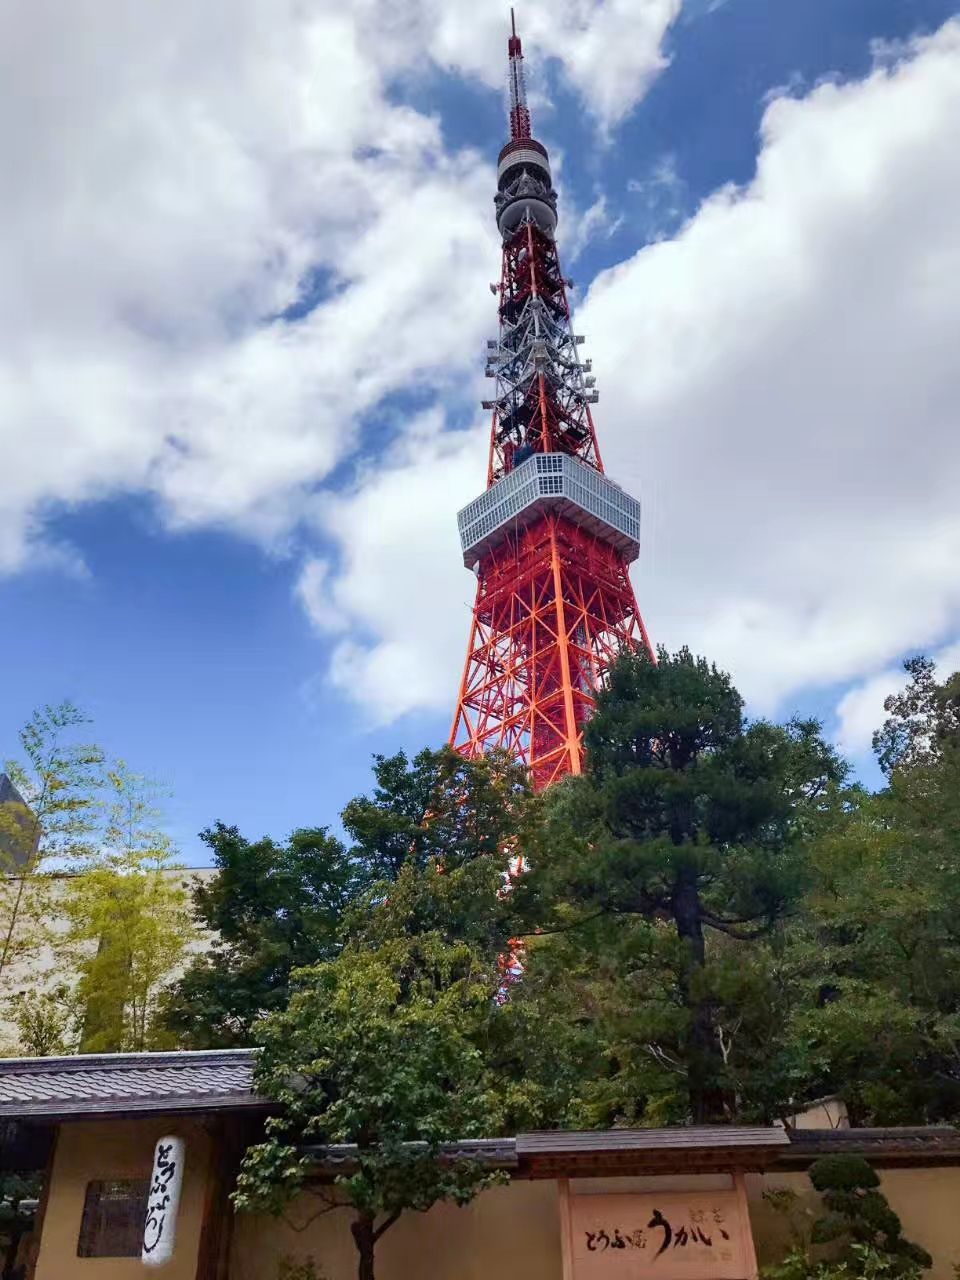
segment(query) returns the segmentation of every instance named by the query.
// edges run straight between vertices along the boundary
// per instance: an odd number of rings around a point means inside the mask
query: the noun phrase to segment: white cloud
[[[598,421],[610,474],[644,498],[646,531],[635,582],[653,638],[674,647],[686,642],[730,668],[756,709],[774,710],[799,691],[867,677],[910,649],[943,644],[960,625],[960,449],[956,424],[960,377],[955,348],[960,324],[960,169],[956,163],[955,124],[960,115],[960,23],[952,22],[861,82],[821,85],[805,98],[777,100],[766,110],[756,179],[746,188],[717,191],[674,239],[651,246],[596,280],[576,323],[587,335],[602,393]],[[337,511],[343,530],[359,526],[375,492],[378,530],[362,556],[349,547],[328,588],[353,628],[346,670],[357,699],[388,716],[381,671],[394,660],[410,693],[403,705],[450,707],[467,634],[470,577],[457,567],[452,515],[461,498],[483,486],[484,445],[457,438],[456,486],[449,455],[401,460]],[[443,496],[414,519],[405,496],[413,485],[418,494]],[[409,555],[391,551],[422,527],[426,532]],[[397,602],[431,584],[405,612]]]
[[[171,522],[225,525],[270,541],[286,538],[308,506],[309,494],[356,445],[364,416],[396,390],[437,392],[470,379],[491,315],[482,285],[495,270],[492,157],[448,152],[437,119],[393,102],[390,86],[432,59],[441,65],[503,77],[506,10],[440,0],[360,0],[348,6],[329,0],[171,0],[160,7],[112,0],[77,0],[64,8],[18,0],[0,10],[0,159],[6,178],[0,230],[0,571],[45,557],[43,522],[50,511],[125,491],[157,497]],[[617,112],[629,109],[654,73],[674,0],[649,0],[637,17],[637,42],[618,52]],[[563,57],[562,36],[582,27],[587,46],[618,16],[615,0],[590,8],[565,0],[546,52]],[[322,303],[295,324],[278,319],[311,272],[327,285]],[[583,87],[589,59],[579,47],[563,65]],[[546,26],[551,5],[531,4],[530,35]]]
[[[328,562],[316,557],[305,564],[297,591],[318,630],[340,634],[334,643],[331,671],[333,684],[360,700],[372,722],[387,721],[422,707],[441,708],[452,703],[455,656],[466,645],[466,625],[476,581],[462,566],[454,513],[475,494],[485,449],[484,426],[460,433],[445,432],[437,414],[420,419],[390,455],[365,473],[352,493],[327,496],[317,503],[316,523],[341,549],[335,573]]]
[[[890,668],[856,685],[845,693],[838,704],[836,713],[838,722],[837,738],[839,746],[845,754],[855,757],[864,756],[870,751],[873,733],[881,727],[886,717],[884,702],[888,696],[904,687],[906,678],[902,668]],[[960,642],[946,647],[930,655],[936,665],[939,678],[943,679],[960,669]]]
[[[623,215],[614,216],[609,209],[606,193],[601,192],[584,212],[573,219],[566,215],[564,222],[567,233],[565,240],[564,261],[571,265],[577,261],[584,250],[589,244],[599,239],[609,239],[620,229],[624,222]],[[570,211],[565,205],[565,211],[568,216]]]
[[[486,271],[493,241],[486,215],[492,170],[474,156],[445,154],[436,121],[387,102],[378,65],[361,49],[357,25],[327,5],[305,6],[286,0],[268,9],[255,0],[199,5],[174,0],[162,9],[80,3],[63,12],[24,3],[5,10],[4,48],[20,43],[0,89],[0,139],[8,175],[0,240],[0,428],[3,457],[17,460],[0,478],[0,567],[22,562],[46,504],[79,502],[117,491],[145,490],[160,497],[173,521],[227,524],[273,538],[295,523],[306,489],[327,474],[353,443],[358,418],[387,394],[420,377],[436,382],[469,366],[470,344],[479,342],[486,320],[476,281]],[[294,301],[306,269],[325,271],[336,292],[299,324],[270,318]]]

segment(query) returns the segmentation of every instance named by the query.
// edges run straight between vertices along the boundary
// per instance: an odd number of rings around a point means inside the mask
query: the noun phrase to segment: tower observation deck
[[[525,87],[522,46],[514,24],[509,41],[510,139],[500,152],[495,209],[503,244],[499,297],[499,335],[488,343],[486,374],[495,383],[492,397],[483,404],[492,416],[486,489],[457,515],[465,565],[477,574],[477,595],[451,738],[452,746],[469,757],[502,747],[527,766],[537,789],[582,768],[583,729],[609,665],[624,648],[651,650],[627,571],[640,552],[640,504],[605,475],[591,412],[599,397],[590,361],[580,358],[583,336],[575,334],[556,243],[557,205],[547,149],[533,137]]]

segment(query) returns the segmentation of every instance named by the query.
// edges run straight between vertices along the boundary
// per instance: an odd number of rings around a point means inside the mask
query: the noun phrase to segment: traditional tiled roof
[[[0,1059],[0,1118],[62,1117],[124,1113],[163,1113],[173,1111],[217,1111],[264,1105],[253,1091],[253,1049],[83,1055],[68,1057]]]
[[[767,1127],[725,1126],[618,1129],[598,1131],[544,1131],[522,1134],[517,1137],[518,1154],[524,1155],[611,1151],[638,1151],[642,1150],[764,1147],[777,1148],[789,1144],[789,1137],[781,1127]]]
[[[565,1173],[586,1175],[629,1173],[657,1173],[675,1169],[691,1172],[716,1172],[740,1169],[759,1170],[769,1166],[790,1142],[787,1132],[778,1127],[718,1126],[677,1126],[663,1129],[614,1129],[602,1131],[546,1131],[517,1135],[517,1153],[520,1167],[533,1177],[555,1177]]]
[[[836,1154],[856,1154],[879,1166],[912,1165],[960,1164],[960,1131],[951,1125],[878,1128],[797,1129],[790,1132],[790,1146],[778,1158],[777,1163],[784,1167],[805,1168],[821,1156]]]
[[[497,1168],[519,1171],[521,1177],[557,1177],[569,1173],[626,1172],[673,1167],[724,1170],[739,1168],[759,1169],[768,1165],[791,1141],[782,1128],[720,1126],[655,1129],[591,1131],[548,1131],[520,1134],[513,1138],[463,1140],[441,1144],[441,1155],[451,1160],[472,1159]],[[351,1170],[356,1162],[357,1146],[351,1144],[303,1147],[303,1153],[311,1157],[317,1174],[331,1176]],[[411,1151],[425,1144],[407,1143]]]

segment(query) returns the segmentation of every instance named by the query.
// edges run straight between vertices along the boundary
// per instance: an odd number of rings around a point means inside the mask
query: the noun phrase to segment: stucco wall
[[[143,1280],[146,1273],[138,1259],[82,1259],[75,1255],[87,1182],[148,1176],[156,1139],[166,1133],[181,1133],[188,1147],[175,1260],[157,1274],[165,1280],[194,1280],[212,1143],[200,1119],[143,1119],[64,1123],[57,1147],[35,1279]],[[555,1181],[519,1181],[486,1192],[465,1209],[443,1204],[425,1215],[406,1214],[384,1237],[377,1249],[377,1280],[488,1280],[513,1274],[527,1280],[561,1280],[558,1192]],[[357,1259],[349,1228],[349,1209],[325,1212],[321,1200],[305,1194],[290,1208],[287,1221],[240,1215],[234,1227],[229,1280],[277,1280],[279,1259],[285,1255],[301,1260],[312,1255],[324,1280],[354,1280]],[[926,1246],[936,1261],[929,1280],[954,1280],[953,1267],[960,1259],[960,1168],[909,1168],[882,1171],[883,1189],[909,1237]],[[786,1188],[797,1192],[799,1209],[817,1210],[816,1197],[805,1173],[747,1176],[753,1230],[761,1265],[777,1260],[789,1245],[790,1225],[763,1197],[763,1191]],[[629,1191],[654,1185],[650,1178],[573,1180],[573,1192]],[[654,1180],[662,1188],[719,1189],[731,1185],[728,1176],[701,1178],[680,1175]]]
[[[187,1118],[178,1120],[145,1118],[131,1121],[67,1122],[60,1127],[34,1280],[143,1280],[148,1273],[138,1258],[77,1258],[77,1247],[87,1182],[98,1179],[146,1178],[150,1175],[155,1141],[166,1134],[181,1134],[187,1144],[175,1259],[156,1274],[167,1280],[194,1280],[211,1144],[201,1122]]]
[[[384,1237],[377,1249],[377,1280],[494,1280],[511,1275],[528,1280],[560,1280],[562,1274],[557,1189],[553,1181],[519,1181],[486,1192],[467,1208],[439,1206],[426,1215],[407,1214]],[[299,1261],[311,1255],[323,1280],[355,1280],[356,1254],[349,1230],[349,1210],[324,1213],[302,1229],[323,1205],[305,1195],[290,1209],[288,1222],[240,1216],[236,1222],[229,1280],[276,1280],[279,1259],[286,1253]],[[903,1222],[906,1235],[927,1248],[936,1260],[929,1280],[954,1280],[953,1265],[960,1257],[960,1168],[882,1170],[883,1190]],[[798,1194],[800,1207],[816,1211],[816,1196],[805,1173],[747,1177],[752,1224],[760,1265],[778,1260],[789,1245],[790,1224],[762,1198],[765,1189],[790,1188]],[[573,1180],[572,1191],[626,1191],[655,1185],[649,1178]],[[682,1176],[655,1180],[660,1187],[717,1189],[730,1186],[729,1177],[696,1178]]]
[[[837,1097],[827,1097],[811,1104],[802,1111],[794,1115],[789,1122],[791,1127],[799,1129],[836,1129],[849,1127],[849,1117],[845,1103]]]
[[[465,1208],[441,1204],[425,1215],[407,1214],[394,1225],[377,1246],[377,1280],[495,1280],[511,1276],[529,1280],[559,1280],[561,1269],[560,1240],[556,1185],[552,1182],[518,1182],[488,1190]],[[320,1217],[302,1233],[284,1222],[239,1215],[235,1227],[229,1280],[276,1280],[279,1257],[287,1253],[301,1260],[311,1253],[324,1280],[353,1280],[357,1271],[356,1252],[349,1230],[349,1210],[338,1210]],[[302,1225],[320,1206],[303,1196],[288,1214],[292,1224]]]

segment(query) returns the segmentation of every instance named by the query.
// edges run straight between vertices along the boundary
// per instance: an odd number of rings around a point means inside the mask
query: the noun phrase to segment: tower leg
[[[625,563],[611,546],[563,518],[551,514],[499,546],[481,566],[469,644],[450,743],[470,758],[495,748],[504,749],[529,768],[533,785],[539,790],[566,774],[580,774],[583,766],[583,729],[610,664],[624,648],[649,648]]]

